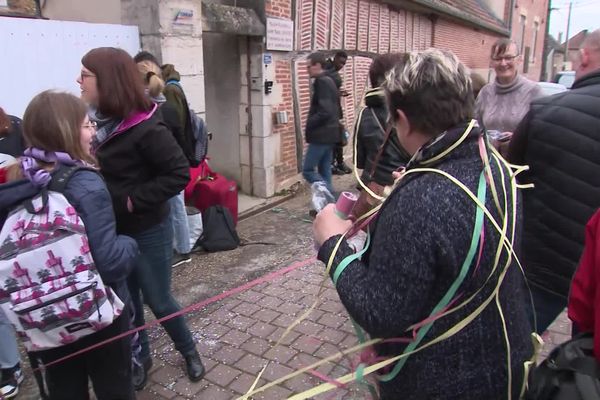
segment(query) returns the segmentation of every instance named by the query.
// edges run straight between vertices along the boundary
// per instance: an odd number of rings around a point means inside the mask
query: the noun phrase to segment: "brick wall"
[[[476,31],[473,29],[465,27],[459,27],[456,23],[440,19],[435,24],[435,34],[433,40],[433,46],[441,49],[453,51],[466,66],[475,69],[489,68],[489,59],[490,49],[492,45],[498,38],[497,36]]]
[[[548,0],[516,0],[513,12],[512,38],[520,44],[522,31],[521,16],[525,16],[525,30],[522,53],[525,53],[525,48],[529,47],[531,52],[535,49],[535,54],[531,54],[528,72],[524,74],[531,79],[536,80],[540,79],[542,63],[542,58],[547,19]],[[534,34],[536,21],[538,25],[537,35]],[[524,69],[522,65],[521,72]]]
[[[467,27],[440,17],[434,22],[426,15],[400,9],[392,9],[380,0],[267,0],[267,15],[290,18],[292,5],[296,9],[294,22],[296,30],[295,51],[285,55],[287,61],[277,61],[277,84],[282,84],[284,93],[281,105],[274,107],[274,112],[284,108],[291,117],[296,111],[300,118],[300,132],[296,132],[293,121],[284,126],[275,125],[274,131],[281,134],[281,159],[276,168],[276,178],[278,183],[297,175],[298,165],[296,158],[296,137],[303,134],[310,97],[309,78],[306,71],[305,58],[311,51],[345,49],[350,56],[342,74],[345,87],[352,95],[342,99],[346,126],[351,130],[353,126],[355,115],[367,87],[367,73],[372,57],[381,52],[422,50],[433,46],[453,51],[465,65],[473,69],[484,70],[489,67],[489,50],[498,35]],[[516,14],[525,7],[532,20],[525,40],[532,42],[533,16],[539,14],[538,53],[542,50],[545,27],[545,10],[548,0],[517,0],[519,8],[512,11]],[[535,64],[530,65],[530,77],[540,76],[541,56],[537,56]],[[292,85],[292,74],[294,74],[296,85]],[[294,92],[299,102],[294,103]]]
[[[287,18],[291,18],[291,7],[292,5],[290,0],[266,0],[265,4],[266,14],[272,17]]]

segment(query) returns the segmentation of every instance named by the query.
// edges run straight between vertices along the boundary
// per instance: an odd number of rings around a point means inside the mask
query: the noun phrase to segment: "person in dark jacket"
[[[518,200],[510,194],[504,198],[502,187],[513,185],[507,166],[495,159],[491,161],[489,172],[485,172],[481,152],[492,158],[491,149],[476,122],[472,120],[474,100],[467,70],[452,53],[433,49],[412,53],[391,72],[385,85],[389,109],[400,143],[413,156],[397,186],[385,201],[371,229],[371,244],[360,259],[342,236],[353,224],[338,217],[334,205],[329,205],[317,215],[313,228],[316,242],[320,247],[317,258],[326,263],[333,256],[330,273],[342,302],[351,316],[371,337],[387,339],[403,338],[410,343],[391,340],[375,347],[378,359],[386,359],[426,345],[438,338],[442,340],[395,363],[379,382],[381,399],[494,400],[518,397],[524,380],[524,363],[533,353],[529,337],[530,329],[523,303],[525,299],[522,274],[505,247],[500,249],[499,260],[495,260],[501,238],[500,234],[467,193],[447,177],[433,171],[419,171],[423,166],[446,173],[458,180],[485,205],[494,220],[502,226],[503,212],[511,225],[505,238],[512,243],[518,243],[518,229],[513,230],[513,219],[519,222]],[[497,190],[500,208],[496,207],[490,186],[492,181]],[[440,337],[462,322],[462,328],[447,338]],[[339,250],[334,253],[335,245],[341,240]]]
[[[144,85],[133,59],[122,49],[106,47],[91,50],[83,57],[81,74],[77,80],[81,88],[82,96],[91,107],[90,118],[98,124],[94,145],[95,154],[111,195],[116,216],[118,232],[132,236],[138,243],[141,255],[134,271],[129,280],[129,285],[135,309],[135,326],[145,325],[141,295],[157,319],[172,314],[182,309],[170,291],[173,236],[168,218],[169,212],[168,200],[183,190],[189,179],[189,164],[172,134],[156,113],[157,108],[144,93]],[[193,381],[201,380],[205,372],[193,338],[182,315],[163,322],[163,326],[184,358],[188,376]],[[152,364],[147,332],[140,331],[143,365],[143,374],[137,385],[138,390],[144,386],[146,374]]]
[[[410,156],[398,141],[398,137],[393,129],[389,137],[389,141],[381,155],[378,163],[373,171],[373,166],[378,152],[383,144],[388,118],[388,112],[385,100],[385,92],[381,86],[385,81],[386,74],[397,64],[403,61],[406,55],[402,53],[392,53],[381,55],[375,58],[369,69],[369,77],[372,89],[368,91],[364,99],[366,107],[361,112],[356,127],[357,153],[357,167],[363,170],[361,178],[365,184],[373,181],[382,186],[393,185],[392,172],[409,162]]]
[[[154,103],[159,104],[159,113],[181,148],[185,154],[186,140],[183,128],[177,109],[172,103],[168,102],[163,93],[165,88],[165,84],[161,76],[161,71],[159,66],[151,61],[141,61],[137,63],[138,68],[143,75],[148,93]],[[172,263],[172,268],[192,261],[190,254],[192,247],[190,240],[190,232],[185,205],[184,196],[183,191],[178,194],[169,200],[170,212],[170,217],[174,238],[174,253]]]
[[[347,53],[343,51],[337,51],[332,59],[328,59],[324,67],[327,73],[334,81],[339,92],[340,97],[339,106],[340,119],[343,119],[343,108],[341,104],[341,97],[346,97],[350,95],[349,92],[342,88],[343,81],[340,72],[346,64],[348,57]],[[352,169],[345,164],[344,157],[344,146],[347,141],[346,138],[340,137],[341,142],[336,144],[333,151],[332,173],[338,175],[348,174],[352,173]],[[340,136],[345,134],[345,129],[341,120],[340,123]]]
[[[94,134],[94,125],[90,123],[84,103],[71,94],[46,91],[36,96],[26,109],[23,123],[25,140],[47,158],[24,157],[21,163],[11,166],[10,182],[0,186],[0,209],[3,216],[12,208],[37,194],[48,182],[44,177],[51,179],[50,171],[61,167],[67,157],[73,165],[90,166],[93,160],[90,154],[91,141]],[[90,248],[96,267],[104,283],[111,287],[124,304],[129,304],[129,295],[126,283],[127,277],[134,267],[139,248],[133,239],[117,234],[111,198],[103,179],[97,172],[83,169],[73,174],[66,185],[64,195],[74,208],[85,225]],[[135,399],[131,378],[131,350],[129,336],[47,368],[45,372],[45,379],[51,400],[87,399],[89,395],[88,377],[91,379],[96,397],[100,400]],[[42,363],[46,364],[127,331],[131,323],[127,305],[122,313],[110,326],[70,344],[52,349],[33,353],[33,357],[41,359]],[[57,158],[55,152],[64,152],[60,162],[54,162]]]
[[[533,183],[535,187],[524,192],[524,224],[522,260],[533,297],[538,332],[543,332],[566,306],[570,283],[583,251],[586,224],[600,204],[600,131],[598,127],[600,123],[600,29],[587,36],[575,66],[576,80],[571,90],[533,101],[528,113],[517,129],[509,150],[509,159],[512,163],[529,166],[529,172],[522,178],[522,183]]]
[[[360,112],[355,127],[355,133],[356,165],[358,169],[362,169],[361,182],[377,195],[382,196],[386,186],[390,186],[395,182],[392,173],[405,165],[409,161],[410,156],[399,142],[393,127],[388,137],[388,141],[384,144],[388,122],[388,112],[385,100],[385,91],[380,87],[385,81],[386,73],[405,58],[405,53],[390,53],[377,56],[373,61],[369,69],[369,77],[372,89],[367,92],[364,99],[365,106]],[[361,192],[359,200],[353,211],[354,217],[359,217],[378,203],[360,184],[359,186]]]
[[[14,161],[14,159],[22,155],[25,148],[25,146],[21,129],[21,121],[19,118],[6,114],[4,110],[0,106],[0,168],[2,168]]]
[[[311,184],[318,181],[324,181],[333,194],[331,163],[333,147],[339,140],[339,92],[333,80],[324,69],[326,61],[325,56],[321,53],[313,53],[308,56],[308,69],[309,75],[313,80],[310,107],[306,124],[306,130],[305,139],[308,144],[303,167],[303,176]]]
[[[180,84],[181,77],[179,73],[172,64],[161,65],[154,55],[146,51],[141,51],[134,57],[134,61],[139,65],[141,63],[150,63],[160,68],[161,72],[161,78],[165,84],[162,90],[162,94],[165,98],[170,108],[175,110],[179,120],[177,125],[182,127],[182,136],[178,138],[178,142],[190,164],[194,163],[195,158],[194,153],[194,140],[190,118],[190,111],[186,97]]]

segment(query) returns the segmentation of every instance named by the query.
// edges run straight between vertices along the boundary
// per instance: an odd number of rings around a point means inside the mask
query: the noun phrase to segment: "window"
[[[519,47],[520,51],[523,51],[525,46],[525,36],[526,20],[526,16],[521,14],[520,19],[520,35],[518,43],[519,43]]]
[[[533,34],[531,48],[532,48],[531,59],[531,63],[535,63],[537,54],[536,52],[537,50],[537,43],[539,27],[539,22],[535,21],[534,24]]]

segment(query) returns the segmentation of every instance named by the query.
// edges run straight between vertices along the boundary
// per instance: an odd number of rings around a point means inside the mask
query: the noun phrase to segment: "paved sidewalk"
[[[152,369],[148,388],[138,395],[138,399],[177,399],[190,398],[215,400],[236,398],[247,392],[260,370],[269,362],[259,386],[277,379],[358,343],[347,315],[329,280],[324,285],[323,300],[303,322],[294,328],[278,347],[272,347],[288,326],[313,304],[323,278],[323,264],[316,262],[296,270],[215,304],[189,318],[190,326],[194,333],[207,370],[206,378],[198,383],[191,383],[184,374],[182,360],[162,332],[152,332],[161,336],[153,344],[155,365]],[[256,399],[282,399],[313,387],[323,382],[312,376],[304,374],[252,397]],[[345,359],[318,367],[318,372],[337,377],[349,372],[350,359]],[[352,387],[351,391],[339,389],[316,398],[350,399],[365,398],[363,390]]]
[[[267,283],[263,283],[237,295],[214,304],[190,318],[190,326],[196,332],[195,336],[208,371],[204,380],[198,383],[191,383],[184,374],[182,361],[162,332],[155,330],[153,336],[159,337],[153,345],[155,365],[151,372],[149,387],[138,395],[138,399],[234,399],[247,392],[259,372],[269,360],[269,365],[257,387],[280,378],[314,362],[353,346],[358,343],[346,312],[329,280],[324,285],[323,300],[310,315],[285,338],[282,346],[272,347],[292,322],[314,303],[323,275],[323,264],[316,262]],[[252,397],[256,399],[282,399],[313,387],[323,381],[307,374],[303,374]],[[540,361],[557,345],[570,338],[570,324],[564,312],[543,336],[546,343],[540,357]],[[322,395],[316,399],[370,399],[365,388],[350,385],[348,390],[338,389]],[[338,377],[350,371],[351,360],[347,358],[334,363],[321,366],[318,371],[331,377]]]

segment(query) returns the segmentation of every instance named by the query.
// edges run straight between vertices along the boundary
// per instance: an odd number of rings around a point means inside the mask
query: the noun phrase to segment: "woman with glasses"
[[[529,108],[530,102],[541,94],[541,90],[537,84],[519,74],[520,58],[518,45],[512,39],[500,39],[491,48],[491,67],[495,70],[496,77],[494,81],[484,86],[477,97],[475,111],[476,117],[485,128],[493,142],[505,156],[509,141],[518,124],[522,120]]]
[[[173,232],[170,225],[168,200],[183,190],[189,179],[189,164],[176,140],[157,113],[157,107],[146,94],[144,83],[133,59],[125,51],[115,48],[105,47],[91,50],[83,57],[81,75],[78,80],[83,98],[90,106],[90,118],[98,124],[94,145],[95,155],[112,197],[118,232],[133,237],[138,243],[140,254],[136,267],[128,280],[135,311],[135,325],[139,327],[145,324],[142,297],[157,319],[180,311],[181,307],[171,294],[171,265],[173,242]],[[193,381],[199,381],[204,375],[204,369],[193,338],[183,316],[177,316],[161,323],[185,361],[188,377]],[[141,356],[144,377],[137,384],[137,390],[144,386],[146,374],[152,364],[147,332],[140,330]]]

